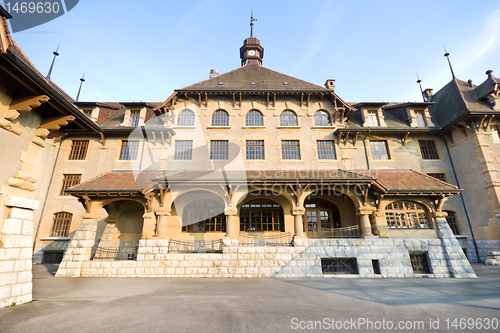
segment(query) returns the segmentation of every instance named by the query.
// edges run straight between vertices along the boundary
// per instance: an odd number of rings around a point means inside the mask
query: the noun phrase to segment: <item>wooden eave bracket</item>
[[[106,139],[104,133],[101,132],[99,133],[101,138],[102,144],[104,147],[106,143]]]
[[[20,97],[13,99],[9,107],[9,110],[14,110],[20,113],[25,113],[30,111],[34,108],[38,107],[43,103],[49,102],[50,98],[45,95],[38,95],[36,96],[28,96]]]
[[[407,139],[410,133],[411,132],[407,132],[402,136],[401,140],[402,144],[402,146],[405,146]]]
[[[41,126],[40,124],[40,128],[44,128],[50,130],[50,131],[59,130],[62,126],[66,126],[69,122],[73,121],[77,118],[71,115],[67,115],[69,116],[64,116],[54,117],[46,119],[43,120]]]

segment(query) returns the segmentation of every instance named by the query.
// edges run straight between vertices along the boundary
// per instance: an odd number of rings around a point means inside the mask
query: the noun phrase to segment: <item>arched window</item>
[[[240,209],[240,231],[284,231],[284,216],[282,207],[277,203],[268,199],[254,199],[242,205]]]
[[[177,125],[180,126],[194,126],[195,119],[195,115],[193,111],[189,110],[185,110],[181,112],[178,117],[178,121]]]
[[[226,111],[222,110],[217,110],[212,116],[212,121],[211,126],[229,126],[229,115]]]
[[[297,116],[294,111],[288,110],[286,110],[282,112],[280,116],[280,126],[298,126]]]
[[[396,201],[389,204],[385,207],[386,220],[389,228],[401,228],[405,229],[412,228],[430,228],[430,224],[427,215],[425,207],[422,205],[414,202],[408,201]]]
[[[256,126],[264,126],[263,121],[263,116],[261,112],[257,110],[252,110],[248,112],[246,116],[246,126],[251,126],[249,127]]]
[[[326,111],[320,110],[314,113],[314,126],[331,126],[331,123],[329,115]]]
[[[53,223],[51,232],[50,237],[67,237],[68,235],[71,222],[72,218],[72,214],[68,212],[59,212],[54,214]]]
[[[183,223],[182,231],[189,232],[226,232],[226,217],[224,213],[224,205],[218,201],[207,199],[198,199],[188,204],[184,209],[182,221]]]
[[[304,206],[306,210],[306,214],[304,216],[304,229],[307,231],[329,231],[332,229],[341,227],[339,210],[337,206],[331,202],[326,200],[320,199],[310,199],[305,201]]]

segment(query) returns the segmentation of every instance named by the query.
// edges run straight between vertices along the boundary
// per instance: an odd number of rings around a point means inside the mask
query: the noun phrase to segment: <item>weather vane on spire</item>
[[[253,38],[253,27],[254,23],[253,22],[258,20],[256,19],[254,19],[253,16],[253,8],[251,11],[250,27],[250,38]]]

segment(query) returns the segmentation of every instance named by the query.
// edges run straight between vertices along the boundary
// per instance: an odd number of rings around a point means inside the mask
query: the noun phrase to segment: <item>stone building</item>
[[[487,252],[500,248],[498,175],[499,153],[498,118],[499,81],[488,71],[488,79],[479,86],[454,79],[433,96],[430,88],[423,92],[425,102],[389,103],[346,103],[335,92],[335,80],[327,80],[324,88],[262,67],[264,49],[257,38],[247,38],[240,50],[241,67],[220,75],[213,70],[207,80],[174,91],[163,103],[124,103],[76,102],[38,73],[15,45],[4,26],[2,60],[22,59],[16,66],[24,73],[21,96],[42,95],[27,113],[16,107],[11,71],[2,72],[0,134],[3,142],[17,141],[9,148],[8,163],[1,168],[2,252],[7,245],[4,240],[25,230],[34,234],[34,244],[23,243],[26,249],[33,247],[33,262],[61,262],[56,276],[334,277],[339,276],[382,277],[475,277],[468,261],[484,260]],[[17,258],[13,255],[2,266],[0,288],[10,288],[0,298],[12,300],[15,284],[4,273]],[[25,271],[29,271],[28,255],[23,255]],[[17,118],[8,113],[14,109],[22,114]]]

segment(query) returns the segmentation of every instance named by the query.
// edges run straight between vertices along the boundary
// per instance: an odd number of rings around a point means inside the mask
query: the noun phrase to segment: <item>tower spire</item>
[[[455,79],[455,77],[452,67],[449,57],[450,53],[448,53],[444,45],[443,44],[445,52],[444,56],[447,58],[450,69],[452,74],[452,78]]]
[[[81,79],[80,77],[81,84],[80,82],[80,85],[76,99],[77,103],[78,102],[82,86],[85,81],[84,76],[85,78],[85,70]]]
[[[56,57],[59,56],[58,50],[59,48],[60,43],[55,51],[53,52],[54,56],[52,63],[47,76],[46,77],[47,80],[50,80],[51,72],[52,72]]]
[[[426,102],[426,100],[424,96],[424,94],[421,83],[422,82],[419,78],[418,73],[416,73],[417,79],[417,81],[416,81],[419,85],[422,97],[424,102]]]
[[[253,9],[251,9],[250,27],[250,38],[253,38],[253,28],[254,24],[253,22],[258,20],[256,19],[254,19],[253,16]]]

